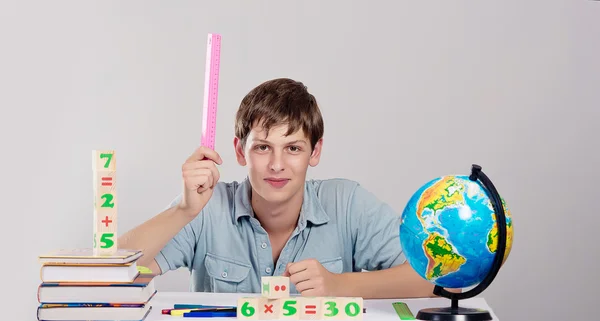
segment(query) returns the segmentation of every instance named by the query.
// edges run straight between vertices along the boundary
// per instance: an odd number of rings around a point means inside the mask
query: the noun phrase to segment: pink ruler
[[[215,148],[216,123],[218,92],[219,75],[220,61],[221,35],[217,34],[208,34],[207,45],[207,50],[205,71],[204,98],[203,109],[201,145],[208,147],[214,150]]]

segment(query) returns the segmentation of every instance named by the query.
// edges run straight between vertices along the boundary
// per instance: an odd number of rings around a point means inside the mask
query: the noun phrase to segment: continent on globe
[[[458,204],[464,204],[465,201],[463,196],[464,186],[455,180],[454,176],[447,176],[449,177],[444,177],[436,182],[431,186],[423,191],[422,195],[419,200],[417,210],[417,214],[424,227],[426,227],[425,216],[430,215],[434,215],[439,212],[450,206],[455,206]],[[427,209],[430,211],[425,211]]]
[[[456,252],[451,243],[449,243],[441,234],[434,232],[428,236],[423,245],[428,262],[426,275],[427,279],[433,280],[459,270],[460,267],[466,262],[465,258]]]
[[[505,253],[503,259],[503,264],[508,257],[512,247],[513,235],[512,222],[512,218],[510,212],[506,206],[505,200],[501,198],[501,200],[504,210],[506,218],[506,229],[507,233],[506,238],[506,244]],[[498,228],[496,220],[495,214],[492,214],[494,222],[494,224],[492,228],[488,234],[487,241],[487,246],[490,252],[495,253],[497,249],[498,243]]]

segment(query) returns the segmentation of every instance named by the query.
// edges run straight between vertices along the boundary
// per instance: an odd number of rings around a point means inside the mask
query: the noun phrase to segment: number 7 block
[[[115,151],[111,150],[93,150],[92,155],[93,187],[94,202],[93,217],[93,249],[94,255],[113,255],[117,250],[117,197],[116,190],[117,184]]]

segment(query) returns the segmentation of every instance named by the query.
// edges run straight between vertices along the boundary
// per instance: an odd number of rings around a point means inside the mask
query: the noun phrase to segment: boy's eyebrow
[[[288,144],[295,144],[299,143],[306,144],[308,143],[304,140],[295,140],[293,141],[285,143]],[[270,142],[266,140],[260,139],[253,139],[254,142],[270,144]]]
[[[307,144],[305,140],[296,140],[294,141],[288,142],[288,144],[296,144],[298,143]]]

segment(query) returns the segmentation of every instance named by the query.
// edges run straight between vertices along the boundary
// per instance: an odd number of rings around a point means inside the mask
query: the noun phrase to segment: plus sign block
[[[262,291],[262,297],[272,299],[289,297],[289,283],[290,285],[289,277],[277,276],[272,276],[268,277],[261,277]]]
[[[117,250],[117,186],[116,163],[115,152],[112,150],[93,150],[92,155],[93,187],[93,198],[94,203],[93,212],[93,249],[94,255],[113,255]]]

